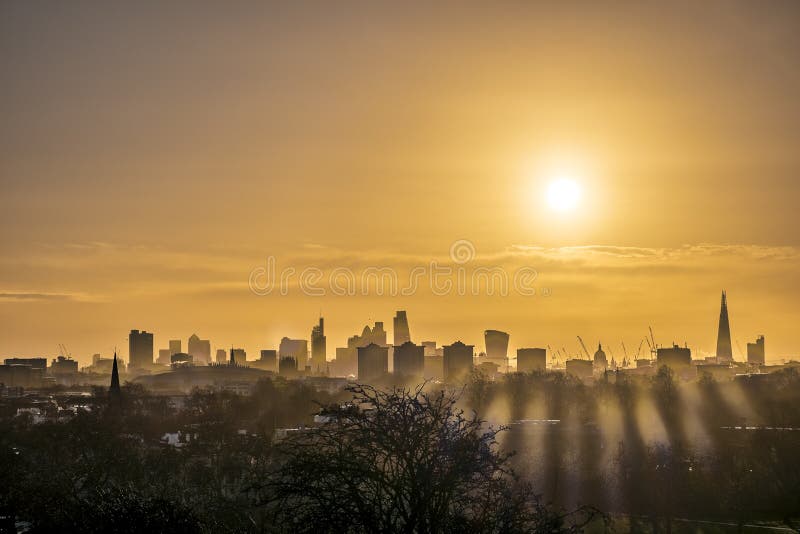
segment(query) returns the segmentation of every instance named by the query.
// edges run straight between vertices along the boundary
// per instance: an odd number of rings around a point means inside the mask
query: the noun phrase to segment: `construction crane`
[[[640,339],[640,343],[638,347],[636,355],[636,359],[639,359],[640,354],[642,346],[645,340],[644,337],[641,341]]]
[[[623,349],[624,358],[622,363],[622,367],[624,368],[628,367],[629,363],[626,347],[623,340],[622,340],[621,344]]]
[[[657,351],[657,345],[654,338],[653,330],[651,326],[648,326],[651,342],[652,340],[651,354],[652,352],[652,359],[655,359]]]
[[[651,355],[651,359],[653,359],[654,351],[653,344],[652,346],[650,340],[646,337],[645,336],[645,341],[647,342],[649,349],[649,351]]]
[[[736,343],[739,354],[741,359],[743,360],[745,359],[744,356],[740,343],[738,339],[736,339]]]
[[[71,355],[64,344],[59,343],[58,346],[59,351],[60,355],[61,355],[70,359]]]
[[[581,337],[579,336],[577,336],[578,341],[579,341],[581,346],[583,350],[586,355],[587,359],[591,360],[591,357]]]

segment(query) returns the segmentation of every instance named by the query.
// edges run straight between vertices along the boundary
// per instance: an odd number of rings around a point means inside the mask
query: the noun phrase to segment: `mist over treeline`
[[[800,493],[800,374],[794,369],[721,383],[708,378],[683,383],[666,367],[650,378],[599,379],[589,385],[562,373],[511,374],[494,381],[476,373],[464,387],[403,384],[401,380],[333,393],[313,389],[296,380],[262,379],[249,396],[198,388],[181,400],[151,394],[140,386],[125,384],[119,404],[100,391],[74,418],[38,423],[5,404],[0,419],[0,532],[15,532],[21,523],[32,532],[274,532],[307,530],[353,532],[381,530],[510,532],[539,531],[668,531],[697,519],[740,526],[756,522],[779,523],[797,529]],[[402,495],[408,502],[396,507],[386,495]],[[419,498],[424,488],[436,488],[435,496]]]

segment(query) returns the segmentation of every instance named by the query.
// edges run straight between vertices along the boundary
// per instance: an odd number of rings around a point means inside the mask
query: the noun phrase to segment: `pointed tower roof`
[[[733,360],[730,328],[727,305],[727,298],[726,291],[722,290],[719,322],[716,355],[718,360],[727,361]]]
[[[110,397],[111,396],[118,399],[121,394],[120,382],[118,370],[117,355],[115,350],[112,368],[111,382],[109,390]]]

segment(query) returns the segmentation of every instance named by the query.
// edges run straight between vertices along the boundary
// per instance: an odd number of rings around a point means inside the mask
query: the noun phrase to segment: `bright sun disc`
[[[553,209],[560,212],[567,212],[573,210],[579,202],[581,193],[579,185],[573,180],[566,178],[560,178],[550,183],[547,190],[547,203]]]

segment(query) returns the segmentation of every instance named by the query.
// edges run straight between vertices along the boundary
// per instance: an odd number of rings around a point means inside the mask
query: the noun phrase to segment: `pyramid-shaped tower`
[[[723,289],[721,300],[721,305],[716,354],[718,361],[733,361],[730,329],[727,306],[726,292]]]

